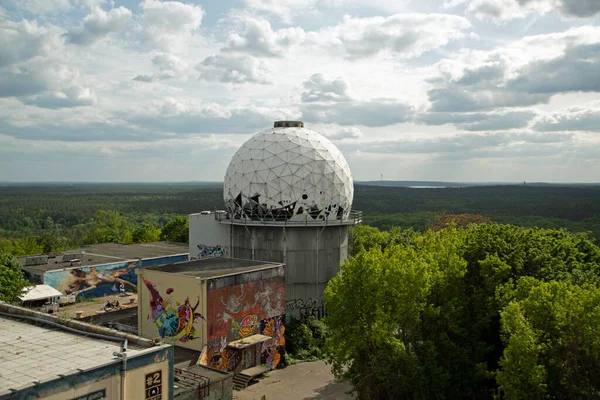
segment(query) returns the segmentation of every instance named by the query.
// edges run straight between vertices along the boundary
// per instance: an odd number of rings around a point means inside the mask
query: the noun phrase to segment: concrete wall
[[[142,259],[139,266],[141,267],[156,266],[160,266],[170,264],[178,263],[188,261],[188,253],[183,253],[185,254],[181,254],[150,258]]]
[[[328,281],[335,276],[339,268],[339,264],[345,260],[348,254],[348,226],[324,226],[319,227],[305,226],[299,227],[267,226],[248,226],[232,225],[232,257],[285,263],[285,275],[287,304],[286,311],[287,315],[298,318],[312,314],[320,318],[324,312],[322,305],[322,295]]]
[[[222,380],[215,382],[211,382],[210,387],[210,392],[208,396],[205,396],[203,400],[233,400],[233,375],[230,376]]]
[[[231,257],[230,252],[230,231],[229,226],[219,223],[213,214],[204,215],[202,214],[189,214],[189,255],[190,259],[200,259],[210,257]]]
[[[138,272],[138,331],[140,336],[151,339],[158,338],[164,338],[167,343],[195,350],[201,351],[206,343],[206,296],[203,281],[192,276],[185,276],[141,268]]]
[[[258,350],[260,354],[255,359],[274,368],[279,364],[285,344],[283,318],[285,311],[285,294],[284,267],[272,268],[215,279],[209,280],[207,284],[208,292],[208,306],[207,310],[208,330],[208,344],[206,352],[202,356],[202,364],[224,371],[235,372],[250,366],[244,364],[242,351],[227,347],[227,343],[256,334],[263,334],[274,338],[260,345]]]

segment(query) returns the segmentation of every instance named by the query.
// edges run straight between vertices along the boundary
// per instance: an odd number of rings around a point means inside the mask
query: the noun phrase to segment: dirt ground
[[[78,311],[82,311],[84,316],[96,315],[98,312],[102,312],[102,309],[108,300],[113,302],[118,300],[122,308],[133,307],[137,307],[137,294],[125,293],[126,294],[121,294],[101,297],[92,299],[85,301],[60,307],[58,314],[70,318],[75,318]],[[133,299],[133,303],[130,303],[130,299]]]
[[[267,377],[241,391],[234,391],[234,400],[260,400],[264,394],[266,400],[319,400],[351,399],[352,397],[345,393],[350,390],[349,384],[337,382],[331,372],[330,367],[322,361],[295,364],[280,370],[270,371]]]

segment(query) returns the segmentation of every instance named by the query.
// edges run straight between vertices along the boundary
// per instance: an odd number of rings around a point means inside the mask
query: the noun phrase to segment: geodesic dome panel
[[[319,133],[300,127],[275,128],[256,134],[241,146],[230,162],[224,180],[224,198],[227,209],[234,219],[245,219],[270,221],[346,219],[351,209],[353,194],[353,181],[349,167],[344,157],[335,145]]]

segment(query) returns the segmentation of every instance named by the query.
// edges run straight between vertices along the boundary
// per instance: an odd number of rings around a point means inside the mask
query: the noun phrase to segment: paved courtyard
[[[122,308],[137,307],[137,294],[127,293],[123,294],[100,297],[77,303],[64,306],[61,306],[57,315],[71,318],[75,318],[78,311],[81,311],[85,317],[103,312],[103,307],[108,300],[113,302],[118,300],[122,307]]]
[[[260,400],[264,394],[266,400],[307,400],[318,399],[322,400],[349,399],[353,398],[345,393],[350,390],[350,386],[346,383],[337,382],[331,373],[330,366],[320,361],[295,364],[280,370],[270,371],[267,377],[241,391],[234,391],[234,400]]]

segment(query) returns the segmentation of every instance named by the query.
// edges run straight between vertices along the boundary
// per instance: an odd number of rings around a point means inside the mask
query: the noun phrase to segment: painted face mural
[[[183,304],[176,302],[175,308],[171,303],[171,296],[164,300],[158,291],[155,285],[144,278],[142,278],[150,293],[150,306],[152,311],[152,315],[147,317],[152,319],[158,330],[161,337],[169,337],[185,343],[198,337],[198,333],[194,326],[198,319],[206,320],[201,314],[196,312],[199,305],[199,298],[193,308],[187,296]],[[174,288],[168,288],[165,294],[170,295],[174,292]]]

